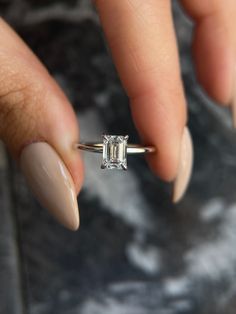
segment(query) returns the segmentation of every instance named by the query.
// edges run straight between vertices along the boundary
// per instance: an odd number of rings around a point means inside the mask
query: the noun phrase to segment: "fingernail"
[[[20,164],[22,171],[25,176],[28,183],[36,197],[43,207],[47,208],[54,217],[62,224],[66,227],[72,230],[78,229],[79,225],[79,216],[78,207],[74,183],[70,174],[64,163],[54,149],[48,144],[44,142],[38,142],[26,146],[23,150],[20,157]]]
[[[232,119],[233,127],[236,128],[236,86],[235,84],[234,92],[231,104],[231,109]]]
[[[173,202],[176,203],[182,198],[188,186],[189,181],[191,176],[193,161],[193,146],[191,136],[188,128],[186,127],[185,127],[183,132],[180,151],[180,155],[178,171],[177,176],[174,183],[173,190]]]
[[[232,118],[232,127],[235,128],[236,128],[236,84],[235,75],[235,71],[233,71],[232,76],[233,77],[232,80],[233,84],[232,85],[232,95],[230,106]]]

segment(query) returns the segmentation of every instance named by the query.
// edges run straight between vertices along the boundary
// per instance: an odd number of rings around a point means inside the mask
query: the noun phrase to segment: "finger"
[[[4,21],[0,19],[0,136],[6,144],[12,154],[19,162],[28,182],[39,201],[63,224],[71,229],[78,229],[79,219],[76,195],[81,186],[83,177],[83,168],[79,153],[73,149],[73,143],[78,141],[78,131],[77,120],[70,104],[59,88],[39,61],[16,34]]]
[[[136,126],[144,142],[154,144],[158,152],[147,158],[153,170],[164,180],[173,180],[178,175],[180,161],[183,157],[181,151],[182,142],[185,138],[183,130],[186,123],[186,106],[181,77],[175,36],[171,13],[170,0],[150,0],[146,1],[140,0],[122,0],[118,1],[108,0],[97,0],[95,3],[121,79],[130,99],[132,112]],[[181,192],[183,192],[188,180],[187,176],[182,182]],[[191,162],[190,156],[184,156],[190,166]]]
[[[194,33],[193,50],[196,66],[197,75],[201,83],[210,96],[220,103],[226,105],[232,104],[233,108],[236,109],[236,65],[235,61],[236,51],[236,0],[228,0],[224,1],[220,0],[195,0],[191,1],[183,0],[181,2],[189,15],[196,21]],[[236,126],[236,111],[235,109],[234,123]]]

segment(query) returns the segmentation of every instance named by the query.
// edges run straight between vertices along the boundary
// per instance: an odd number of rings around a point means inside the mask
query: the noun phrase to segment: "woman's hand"
[[[154,172],[163,180],[174,181],[173,201],[178,201],[184,193],[191,173],[192,159],[192,148],[191,139],[186,124],[186,102],[183,90],[175,35],[172,17],[170,0],[97,0],[95,3],[121,79],[130,99],[133,117],[143,143],[155,145],[158,153],[149,156],[148,161]],[[78,229],[79,220],[76,196],[81,187],[83,179],[83,168],[79,152],[73,149],[73,144],[79,140],[78,124],[71,106],[59,88],[42,65],[28,48],[2,19],[0,25],[0,135],[12,154],[20,163],[23,171],[32,189],[43,206],[47,207],[62,224],[72,229]],[[236,16],[236,0],[181,0],[183,6],[196,23],[194,35],[193,48],[198,78],[209,95],[222,104],[232,106],[236,125],[236,86],[235,82],[236,36],[235,20]]]
[[[83,167],[80,155],[77,150],[73,149],[73,144],[79,140],[78,123],[76,117],[70,104],[53,79],[35,56],[23,42],[4,21],[0,19],[0,137],[6,144],[14,158],[18,160],[29,184],[38,199],[62,224],[71,229],[77,229],[79,225],[79,216],[76,196],[81,187],[83,179]]]

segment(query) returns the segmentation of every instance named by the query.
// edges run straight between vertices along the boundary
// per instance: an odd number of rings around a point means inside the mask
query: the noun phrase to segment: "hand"
[[[174,181],[174,201],[179,200],[185,191],[191,171],[192,155],[191,139],[186,124],[186,105],[181,78],[176,41],[171,12],[171,2],[167,0],[97,0],[95,3],[121,79],[129,97],[134,120],[143,142],[157,147],[157,153],[148,157],[148,162],[155,173],[165,181]],[[79,152],[73,149],[73,144],[79,140],[78,124],[71,106],[59,88],[42,65],[28,48],[3,20],[0,20],[0,70],[1,74],[0,87],[0,135],[13,156],[19,163],[33,191],[43,206],[47,207],[61,223],[71,229],[78,229],[79,220],[76,196],[81,187],[83,179],[83,167]],[[183,6],[196,23],[193,47],[198,78],[211,97],[225,105],[231,104],[233,109],[236,107],[235,80],[235,60],[236,38],[234,23],[234,15],[236,15],[236,0],[208,0],[182,0]],[[236,109],[234,119],[236,124]]]

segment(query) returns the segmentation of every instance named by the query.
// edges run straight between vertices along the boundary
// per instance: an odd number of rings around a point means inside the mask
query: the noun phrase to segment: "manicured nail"
[[[232,93],[230,105],[231,112],[232,118],[232,127],[235,128],[236,128],[236,85],[235,74],[235,70],[232,76],[233,76],[232,83],[233,81],[232,88]]]
[[[236,85],[235,85],[233,96],[231,103],[231,109],[232,119],[233,127],[236,128]]]
[[[47,208],[54,217],[62,224],[66,227],[72,230],[78,229],[79,225],[79,216],[78,207],[74,183],[70,174],[64,163],[54,149],[48,144],[44,142],[38,142],[26,146],[23,150],[20,157],[20,164],[22,171],[25,176],[28,183],[36,197],[43,207]]]
[[[180,153],[179,166],[177,176],[174,183],[173,190],[173,202],[176,203],[182,198],[186,190],[191,176],[193,161],[193,146],[191,136],[189,131],[187,127],[185,127],[183,132],[181,144]]]

